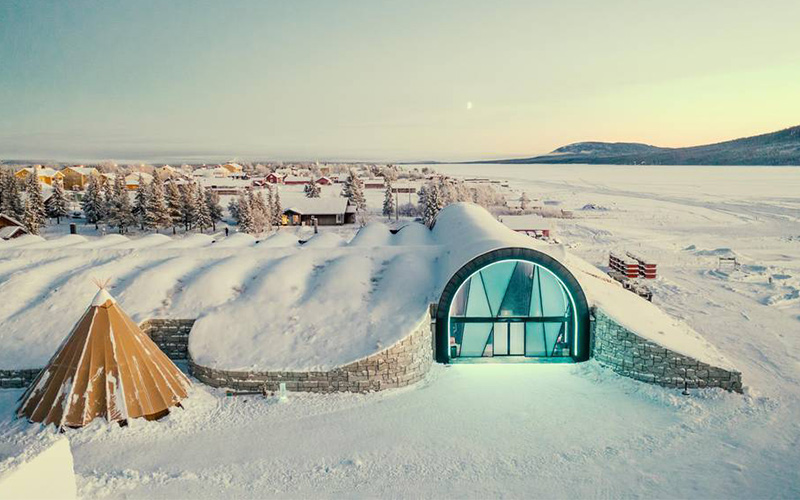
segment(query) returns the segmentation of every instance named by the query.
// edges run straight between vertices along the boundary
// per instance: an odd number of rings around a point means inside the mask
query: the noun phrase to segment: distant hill
[[[800,165],[800,125],[776,132],[707,145],[679,148],[666,148],[637,143],[580,142],[561,147],[546,155],[527,158],[474,162],[472,163],[502,163],[595,164],[687,165]]]

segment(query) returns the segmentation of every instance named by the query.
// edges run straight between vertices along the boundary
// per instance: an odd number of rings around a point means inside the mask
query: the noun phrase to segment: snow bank
[[[346,244],[345,240],[337,234],[329,232],[324,232],[313,236],[303,244],[303,248],[334,248],[342,246]]]
[[[108,248],[121,249],[132,249],[151,248],[169,243],[173,241],[171,238],[163,234],[152,234],[141,238],[130,240],[114,245]]]
[[[25,247],[28,250],[50,249],[57,248],[61,248],[88,242],[86,237],[78,235],[67,235],[62,237],[30,244]]]
[[[23,247],[32,244],[46,241],[42,237],[35,235],[24,235],[10,240],[2,241],[2,246],[0,246],[1,250]]]
[[[295,247],[300,244],[296,235],[285,231],[279,231],[274,234],[259,242],[259,247],[276,248]]]
[[[255,237],[246,233],[236,233],[215,243],[215,247],[220,248],[240,248],[255,245],[256,241]]]
[[[417,223],[411,223],[401,227],[393,237],[393,244],[401,246],[413,246],[428,245],[432,244],[432,238],[431,233],[424,225]]]
[[[99,238],[75,245],[73,248],[87,249],[98,248],[104,248],[130,241],[126,236],[115,234],[110,234]]]
[[[73,466],[73,459],[68,439],[62,436],[56,437],[49,435],[46,439],[32,440],[22,453],[6,458],[0,454],[0,498],[11,499],[43,499],[47,498],[70,499],[77,498],[76,482]]]
[[[211,245],[214,241],[213,237],[205,234],[192,234],[183,238],[176,239],[162,246],[162,248],[196,248]]]
[[[353,239],[349,243],[350,246],[375,247],[382,246],[391,245],[392,235],[388,228],[385,224],[378,222],[372,222],[361,228]]]

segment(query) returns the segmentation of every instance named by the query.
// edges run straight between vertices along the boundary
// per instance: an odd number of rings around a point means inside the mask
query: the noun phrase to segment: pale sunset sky
[[[764,133],[800,124],[800,0],[708,0],[396,1],[73,1],[1,0],[0,5],[0,158],[172,161],[220,158],[401,161],[482,159],[541,155],[567,143],[587,140],[643,142],[663,146],[693,145]]]

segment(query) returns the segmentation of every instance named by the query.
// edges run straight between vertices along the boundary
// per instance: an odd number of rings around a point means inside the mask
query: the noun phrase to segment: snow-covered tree
[[[249,205],[252,222],[252,233],[263,233],[271,222],[269,219],[269,211],[262,193],[251,191],[248,196]]]
[[[385,177],[385,191],[384,198],[382,214],[390,219],[395,211],[395,202],[391,178]]]
[[[531,201],[525,192],[522,192],[522,193],[519,200],[519,205],[521,210],[527,210],[529,202]]]
[[[26,202],[25,203],[24,219],[28,220],[32,217],[37,229],[36,233],[29,230],[32,234],[38,234],[38,228],[45,225],[47,221],[47,216],[41,186],[37,176],[34,174],[28,176],[25,185]]]
[[[357,212],[364,212],[365,214],[367,208],[365,195],[364,192],[364,185],[363,181],[356,176],[351,183],[350,192],[350,196],[349,198],[351,202],[356,208]]]
[[[137,220],[133,214],[131,202],[127,190],[124,177],[122,175],[118,175],[115,180],[111,197],[106,204],[108,208],[108,223],[118,228],[120,233],[126,232],[127,228],[136,224]]]
[[[101,186],[102,200],[102,214],[100,219],[107,222],[110,217],[113,210],[114,196],[114,183],[109,179],[105,179],[101,177],[99,180]]]
[[[95,224],[96,229],[99,222],[102,221],[104,214],[104,202],[100,183],[97,177],[91,175],[82,200],[82,208],[87,222]]]
[[[439,189],[437,185],[432,183],[426,188],[425,205],[425,209],[423,213],[423,221],[428,227],[432,227],[439,212],[444,206],[440,197]]]
[[[219,194],[214,191],[209,189],[210,190],[205,190],[205,204],[207,207],[211,221],[213,231],[216,231],[216,223],[222,220],[223,213],[223,209],[220,203]]]
[[[342,184],[342,189],[341,196],[346,198],[351,199],[352,195],[352,190],[353,182],[356,177],[355,173],[351,168],[348,172],[348,176]]]
[[[148,190],[147,203],[145,213],[145,228],[154,229],[157,231],[161,228],[173,227],[173,234],[175,234],[175,223],[165,197],[164,184],[163,180],[157,173],[149,185]]]
[[[212,227],[213,223],[209,207],[206,201],[206,195],[202,186],[197,183],[195,190],[195,196],[197,211],[196,227],[203,233],[206,229]]]
[[[48,217],[56,218],[58,224],[60,224],[60,219],[67,216],[69,212],[68,207],[68,203],[62,181],[59,179],[55,179],[53,186],[53,192],[47,204]]]
[[[34,202],[27,197],[24,203],[25,208],[23,213],[22,222],[28,232],[34,235],[38,235],[42,224],[36,207]]]
[[[275,186],[270,186],[270,191],[272,195],[271,199],[273,225],[280,227],[283,222],[283,212],[281,202],[279,189]]]
[[[139,223],[142,230],[144,230],[148,224],[148,209],[150,194],[152,187],[152,183],[148,184],[145,183],[141,172],[138,178],[138,188],[136,193],[134,202],[133,213]]]
[[[194,195],[194,190],[192,186],[188,184],[184,184],[181,189],[181,210],[182,220],[185,230],[188,231],[194,227],[197,222],[197,216],[198,210],[196,197]]]
[[[240,195],[237,200],[237,208],[239,231],[247,233],[254,233],[254,223],[251,211],[251,209],[248,197],[244,195]]]
[[[228,211],[231,219],[233,219],[238,225],[239,219],[239,213],[238,198],[231,198],[227,206]]]
[[[304,190],[305,196],[309,198],[319,198],[321,194],[321,189],[314,178],[312,176],[310,183],[305,185]]]
[[[166,184],[166,204],[168,216],[173,230],[173,234],[176,234],[176,226],[182,223],[183,218],[182,203],[182,198],[180,190],[178,186],[175,182],[170,182]]]

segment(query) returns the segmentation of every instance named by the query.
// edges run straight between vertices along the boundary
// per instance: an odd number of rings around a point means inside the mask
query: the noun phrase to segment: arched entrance
[[[589,311],[585,296],[575,277],[560,263],[546,254],[527,248],[502,248],[479,256],[467,263],[453,275],[444,289],[438,305],[436,323],[437,361],[444,363],[493,360],[520,361],[583,361],[589,358]]]

